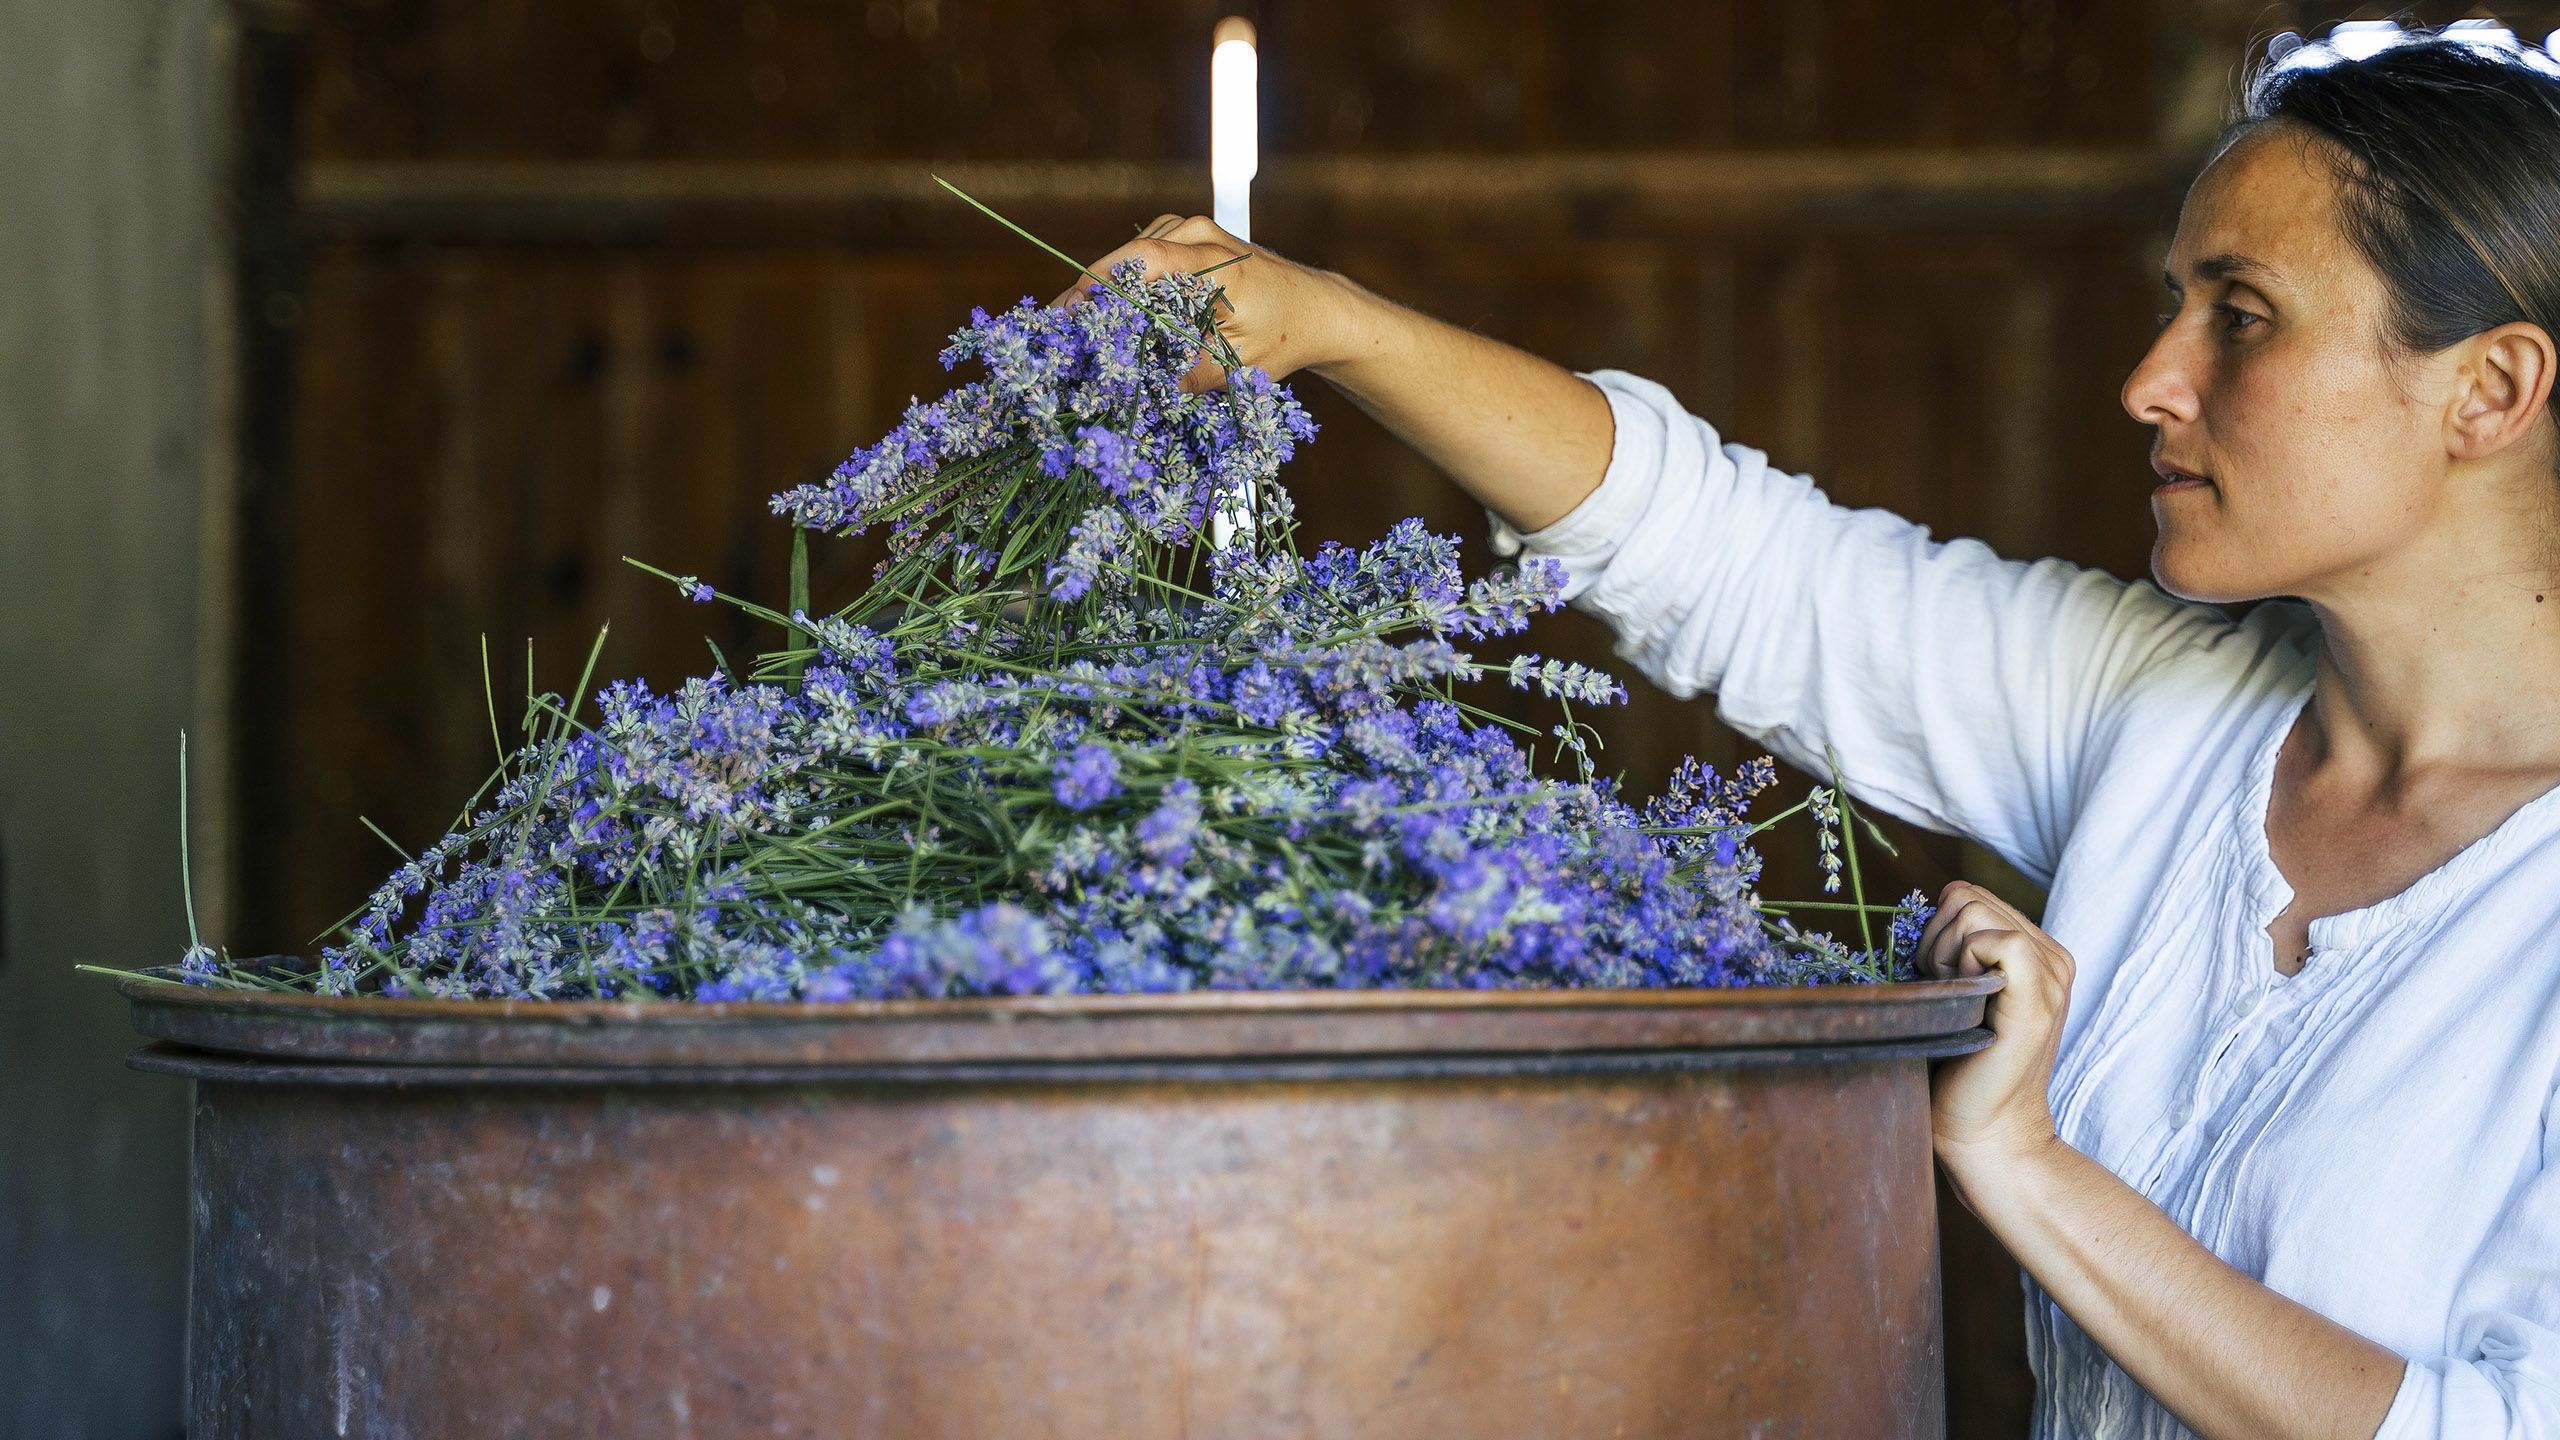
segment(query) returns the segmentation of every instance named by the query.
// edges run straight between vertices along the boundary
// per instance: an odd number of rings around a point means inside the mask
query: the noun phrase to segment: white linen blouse
[[[2560,843],[2560,789],[2544,794],[2399,895],[2309,924],[2313,958],[2292,978],[2277,972],[2266,927],[2292,900],[2264,830],[2276,750],[2310,693],[2318,632],[2307,606],[2269,602],[2242,619],[2055,559],[2022,563],[1875,509],[1846,509],[1688,413],[1658,384],[1602,371],[1617,433],[1605,482],[1562,521],[1524,537],[1495,520],[1496,549],[1554,556],[1569,569],[1573,601],[1615,627],[1620,654],[1676,695],[1713,691],[1721,719],[1781,756],[1817,772],[1830,745],[1856,798],[1920,825],[1971,837],[2050,889],[2043,925],[2076,959],[2076,979],[2049,1096],[2061,1136],[2152,1199],[2185,1230],[2241,1271],[2407,1358],[2380,1440],[2560,1440]],[[2039,1440],[2190,1436],[2028,1277],[2023,1277]]]

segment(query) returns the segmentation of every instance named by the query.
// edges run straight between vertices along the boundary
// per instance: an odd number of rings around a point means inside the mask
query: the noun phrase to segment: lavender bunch
[[[772,509],[806,531],[853,535],[886,525],[892,559],[881,569],[878,597],[916,602],[927,588],[950,594],[970,585],[1005,587],[1035,575],[1049,600],[1120,603],[1131,600],[1132,564],[1197,548],[1224,496],[1263,491],[1316,427],[1290,394],[1259,370],[1237,368],[1223,392],[1183,393],[1181,357],[1224,345],[1211,322],[1216,287],[1203,276],[1177,276],[1142,285],[1134,262],[1095,291],[1096,303],[1049,309],[1026,299],[1000,317],[979,308],[940,356],[945,369],[978,359],[988,373],[929,404],[914,403],[887,437],[847,459],[827,480],[774,496]],[[1288,525],[1284,496],[1279,510],[1257,518],[1256,533]]]
[[[1711,986],[1903,977],[1927,907],[1854,902],[1860,946],[1805,932],[1759,901],[1751,801],[1775,779],[1766,760],[1724,778],[1693,762],[1640,808],[1598,773],[1576,708],[1624,699],[1608,675],[1537,656],[1487,663],[1466,648],[1560,606],[1564,575],[1543,560],[1468,580],[1455,541],[1408,520],[1370,546],[1300,549],[1277,470],[1316,429],[1286,388],[1234,362],[1214,329],[1212,281],[1121,272],[1076,306],[974,313],[942,358],[984,370],[773,508],[807,535],[888,531],[890,556],[850,604],[813,613],[799,561],[787,613],[665,575],[692,599],[724,599],[787,629],[792,641],[741,674],[721,670],[661,695],[634,681],[604,686],[587,721],[583,693],[532,698],[522,741],[450,834],[397,868],[303,975],[248,974],[198,945],[180,967],[190,979],[353,993],[509,998],[657,997],[711,1001],[1316,987]],[[1554,701],[1558,721],[1543,732],[1471,703],[1467,689],[1496,680]],[[1209,518],[1248,487],[1257,501],[1237,544],[1209,547]],[[1204,349],[1231,366],[1225,389],[1186,395],[1178,382]],[[1846,797],[1816,792],[1827,842]],[[1892,916],[1880,945],[1869,911]]]

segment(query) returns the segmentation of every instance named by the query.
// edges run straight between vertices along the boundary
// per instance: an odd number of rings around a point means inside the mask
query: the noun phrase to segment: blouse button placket
[[[2227,1022],[2213,1034],[2204,1060],[2163,1118],[2172,1132],[2161,1145],[2150,1172],[2149,1188],[2156,1185],[2172,1166],[2182,1148],[2198,1139],[2194,1127],[2200,1112],[2217,1105],[2223,1092],[2210,1090],[2212,1083],[2250,1028],[2249,1018],[2261,1008],[2265,995],[2262,989],[2247,989],[2228,1007]]]

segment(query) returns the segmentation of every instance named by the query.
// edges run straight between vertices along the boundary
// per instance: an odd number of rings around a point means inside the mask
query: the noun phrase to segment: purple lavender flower
[[[1099,425],[1087,424],[1075,429],[1074,461],[1091,473],[1106,491],[1115,497],[1125,496],[1138,484],[1155,476],[1156,468],[1142,453],[1130,437]]]
[[[1021,906],[996,901],[940,922],[923,910],[908,910],[881,948],[876,963],[883,992],[892,995],[935,996],[1064,993],[1076,988],[1076,966],[1059,948],[1047,924]]]
[[[1052,790],[1059,804],[1072,811],[1090,810],[1121,793],[1120,764],[1110,745],[1088,740],[1060,757],[1053,771]]]
[[[1915,959],[1923,933],[1934,916],[1936,907],[1930,903],[1922,892],[1915,889],[1900,902],[1890,924],[1888,952],[1893,959],[1907,968]]]
[[[1129,528],[1125,511],[1098,506],[1086,512],[1077,523],[1066,549],[1049,565],[1046,578],[1051,598],[1063,602],[1078,601],[1090,593],[1101,575],[1113,565],[1129,563],[1126,551]]]
[[[1293,676],[1257,658],[1236,675],[1233,687],[1233,703],[1240,718],[1253,725],[1276,728],[1291,718],[1304,714],[1304,691]]]
[[[1202,808],[1199,790],[1189,778],[1176,778],[1165,785],[1156,808],[1136,827],[1139,846],[1153,860],[1173,867],[1187,863],[1201,835]]]

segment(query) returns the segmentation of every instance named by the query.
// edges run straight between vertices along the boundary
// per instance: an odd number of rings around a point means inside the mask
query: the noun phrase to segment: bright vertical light
[[[1211,167],[1214,192],[1214,217],[1220,226],[1241,239],[1250,239],[1249,188],[1258,168],[1257,57],[1253,25],[1238,16],[1221,20],[1213,33],[1211,69]]]
[[[1211,170],[1214,218],[1219,226],[1240,240],[1250,240],[1249,190],[1258,168],[1258,68],[1255,28],[1244,18],[1231,16],[1219,21],[1213,32],[1211,68]],[[1249,479],[1224,499],[1212,517],[1212,545],[1224,550],[1239,533],[1251,534],[1256,497]]]

